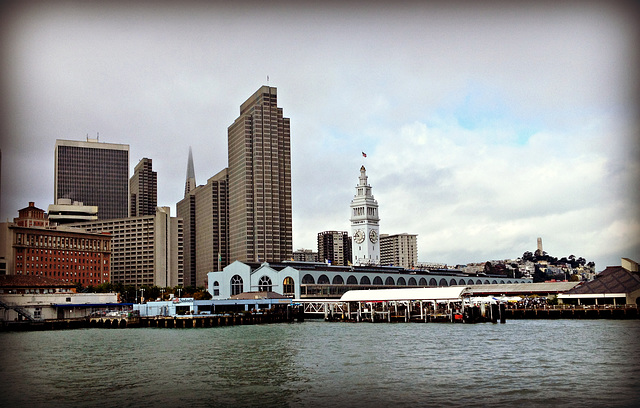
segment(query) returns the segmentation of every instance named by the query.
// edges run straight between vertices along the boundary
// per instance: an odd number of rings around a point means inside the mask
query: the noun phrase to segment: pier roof
[[[541,282],[537,283],[524,283],[504,284],[476,285],[468,286],[466,293],[472,296],[493,295],[541,295],[563,293],[577,286],[579,282]]]
[[[464,286],[453,286],[451,287],[419,288],[409,288],[369,290],[352,290],[347,292],[341,297],[340,301],[391,301],[414,300],[457,300],[461,298],[462,292],[467,288]]]
[[[631,293],[640,289],[640,275],[629,271],[620,266],[609,266],[603,271],[595,276],[594,280],[583,284],[566,293],[571,295],[578,294],[615,293]]]

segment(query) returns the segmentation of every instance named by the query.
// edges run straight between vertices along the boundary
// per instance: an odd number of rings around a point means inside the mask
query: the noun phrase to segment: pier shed
[[[560,303],[582,305],[640,305],[640,275],[636,272],[631,271],[622,266],[609,266],[603,271],[596,275],[594,280],[585,283],[570,290],[557,296]]]
[[[407,322],[413,319],[419,319],[425,321],[443,319],[452,320],[455,312],[461,312],[462,304],[462,296],[467,287],[464,286],[455,286],[451,287],[380,289],[376,290],[352,290],[347,292],[340,298],[340,302],[347,304],[348,317],[358,321],[365,320],[384,320],[391,321],[393,317],[400,317]]]

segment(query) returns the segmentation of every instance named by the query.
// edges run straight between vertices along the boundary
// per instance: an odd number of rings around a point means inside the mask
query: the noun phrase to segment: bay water
[[[0,407],[384,407],[491,406],[640,407],[640,320],[511,320],[504,324],[396,323],[333,323],[318,321],[264,325],[187,329],[144,328],[134,329],[89,329],[58,331],[0,333]]]

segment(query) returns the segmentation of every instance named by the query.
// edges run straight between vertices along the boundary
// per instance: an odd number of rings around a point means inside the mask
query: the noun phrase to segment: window
[[[387,277],[385,281],[385,285],[391,286],[396,284],[395,283],[395,282],[393,278],[391,277]]]
[[[340,285],[344,284],[344,280],[341,275],[337,275],[333,277],[332,284],[337,285],[339,284]]]
[[[213,286],[213,292],[214,290],[213,296],[219,296],[220,294],[219,286],[219,282],[218,281],[214,281]]]
[[[320,284],[329,284],[329,279],[326,275],[322,274],[324,275],[320,275],[320,276],[317,283]]]
[[[306,274],[302,279],[302,283],[305,284],[315,284],[315,280],[312,275],[308,274]]]
[[[376,285],[381,285],[383,284],[382,279],[378,276],[376,276],[373,281],[373,284]]]
[[[400,286],[406,286],[406,281],[403,277],[399,277],[397,281],[397,285]]]
[[[271,279],[267,276],[262,276],[259,280],[259,284],[258,282],[260,292],[271,292],[272,290],[272,283]]]
[[[353,285],[357,284],[357,280],[354,275],[350,275],[347,280],[347,284],[352,285]]]
[[[283,295],[294,295],[295,293],[294,280],[290,277],[286,277],[283,282]]]
[[[242,278],[238,275],[234,275],[231,279],[231,296],[237,295],[243,292],[243,282]]]
[[[363,285],[370,285],[371,282],[370,281],[369,277],[365,276],[363,276],[362,278],[361,276],[360,284]]]

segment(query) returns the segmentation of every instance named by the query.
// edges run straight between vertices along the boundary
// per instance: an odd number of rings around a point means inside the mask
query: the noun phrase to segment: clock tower
[[[378,265],[380,261],[379,234],[379,227],[378,204],[371,192],[371,187],[367,182],[366,168],[363,165],[360,170],[359,184],[355,187],[357,192],[350,204],[351,210],[350,222],[351,222],[353,265]]]

